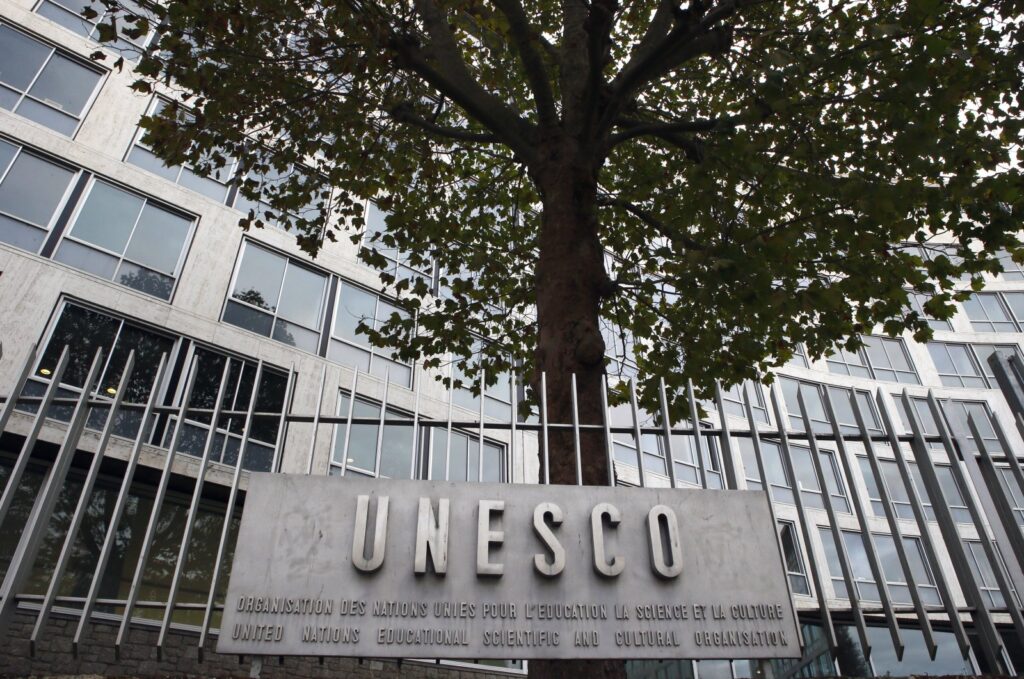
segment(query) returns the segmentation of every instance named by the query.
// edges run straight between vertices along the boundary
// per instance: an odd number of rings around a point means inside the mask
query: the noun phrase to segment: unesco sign
[[[252,474],[241,524],[217,650],[229,654],[475,659],[590,658],[780,658],[800,656],[800,642],[782,559],[763,492],[455,483]]]

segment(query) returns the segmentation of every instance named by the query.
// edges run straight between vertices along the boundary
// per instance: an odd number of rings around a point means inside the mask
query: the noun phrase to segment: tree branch
[[[479,133],[466,129],[443,126],[427,120],[415,114],[408,103],[404,103],[392,108],[389,112],[394,121],[411,125],[435,135],[458,141],[481,143],[494,143],[499,140],[494,134],[486,133]]]
[[[530,89],[537,107],[538,118],[542,126],[554,126],[557,122],[557,113],[548,74],[541,56],[534,47],[534,41],[537,34],[530,25],[529,20],[519,0],[494,0],[494,3],[507,19],[513,43],[519,54]]]
[[[617,207],[629,213],[651,228],[658,232],[658,234],[674,243],[680,243],[687,249],[701,251],[706,250],[706,247],[673,229],[646,210],[628,201],[605,194],[598,198],[598,205],[613,207]]]

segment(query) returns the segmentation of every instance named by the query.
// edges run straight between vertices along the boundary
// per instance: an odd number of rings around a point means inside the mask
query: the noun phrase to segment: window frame
[[[48,48],[50,52],[23,91],[5,82],[0,83],[1,87],[18,94],[18,100],[10,109],[0,108],[23,119],[69,139],[75,139],[106,81],[110,71],[32,32],[28,31],[4,17],[0,17],[0,27],[4,26]],[[29,93],[47,66],[57,54],[98,75],[98,80],[78,115],[54,107]],[[76,120],[74,129],[67,134],[19,113],[18,110],[29,96],[37,104],[54,110],[63,115]]]
[[[921,384],[920,376],[902,338],[893,338],[874,335],[864,335],[862,339],[863,345],[854,352],[849,351],[842,347],[837,347],[837,352],[825,358],[830,374],[843,375],[899,384],[910,384],[917,385]],[[896,369],[889,360],[889,366],[876,366],[868,350],[869,345],[873,342],[879,342],[879,349],[888,357],[889,353],[884,347],[891,346],[896,346],[901,353],[910,370]],[[878,376],[879,372],[892,373],[898,378],[894,380]],[[913,376],[913,381],[899,380],[899,375],[909,375]],[[855,355],[860,363],[852,363],[849,359]],[[858,369],[863,369],[864,374]]]
[[[142,40],[141,44],[136,44],[129,38],[119,33],[118,38],[130,43],[139,53],[138,58],[126,53],[128,49],[123,49],[113,44],[101,43],[95,36],[98,30],[98,26],[106,19],[109,13],[105,8],[99,13],[95,22],[86,19],[80,13],[76,15],[73,10],[65,6],[58,0],[38,0],[31,9],[32,13],[54,23],[62,28],[96,43],[120,56],[124,56],[127,61],[136,62],[152,43],[157,33],[154,21],[155,17],[149,17],[151,26],[150,30]],[[79,32],[65,25],[58,21],[40,13],[40,9],[47,4],[52,5],[71,16],[81,21],[84,28],[87,24],[90,28],[87,33]],[[145,9],[144,3],[139,2],[140,8]]]
[[[83,189],[79,195],[58,238],[55,243],[49,259],[80,272],[109,282],[166,303],[172,303],[198,228],[200,218],[196,215],[154,198],[108,178],[90,172]],[[156,271],[151,267],[128,258],[126,254],[139,225],[146,207],[151,204],[156,208],[189,221],[189,227],[184,239],[172,274],[156,273],[172,278],[172,284],[166,299],[143,291],[118,281],[117,274],[124,262],[148,271]],[[93,191],[99,182],[140,199],[143,203],[136,217],[122,253],[117,253],[102,246],[74,236],[72,232]],[[93,250],[116,259],[117,263],[114,269],[114,278],[106,278],[90,271],[58,260],[56,255],[65,241],[70,241],[81,247]]]
[[[0,215],[33,229],[42,231],[44,235],[40,245],[35,251],[25,250],[15,245],[1,241],[5,245],[23,251],[38,255],[45,249],[56,228],[62,223],[65,212],[75,196],[77,187],[83,176],[87,171],[80,167],[40,151],[9,136],[0,135],[0,140],[17,148],[9,163],[0,173],[0,187],[6,180],[15,164],[23,153],[71,172],[71,177],[60,199],[57,203],[45,227],[31,223],[0,208]],[[81,196],[77,196],[77,200],[81,201]]]
[[[1009,305],[999,292],[975,292],[968,299],[961,303],[965,314],[970,324],[972,331],[978,333],[994,333],[998,334],[1019,332],[1020,324],[1015,318]],[[1003,315],[1005,320],[1001,319],[993,320],[983,302],[982,298],[993,300]],[[985,318],[980,320],[971,316],[971,308],[976,308],[984,312]],[[1006,329],[996,329],[996,324],[1010,326]],[[979,324],[989,325],[989,328],[978,328]]]
[[[374,363],[376,359],[385,362],[393,362],[409,369],[408,383],[402,383],[390,378],[387,380],[392,384],[412,390],[416,385],[415,362],[406,362],[385,355],[386,350],[368,343],[364,346],[345,338],[334,335],[338,316],[342,311],[342,298],[343,290],[346,286],[374,296],[374,322],[379,322],[378,313],[382,301],[385,303],[403,310],[415,319],[414,312],[405,310],[398,301],[385,295],[381,292],[336,275],[338,283],[332,293],[330,318],[324,321],[330,325],[326,330],[327,340],[325,358],[331,362],[351,368],[352,366],[330,358],[330,347],[332,342],[339,342],[350,348],[369,353],[368,369],[360,372],[384,379],[388,372],[385,367],[385,374],[381,375],[374,371]]]

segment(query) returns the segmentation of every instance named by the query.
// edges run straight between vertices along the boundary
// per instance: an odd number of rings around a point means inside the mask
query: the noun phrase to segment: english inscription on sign
[[[779,658],[800,656],[798,633],[781,558],[764,495],[759,492],[516,485],[346,479],[255,473],[250,480],[218,643],[219,653],[242,654],[488,659],[575,658]]]

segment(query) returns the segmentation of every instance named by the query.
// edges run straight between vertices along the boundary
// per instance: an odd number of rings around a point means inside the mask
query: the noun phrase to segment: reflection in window
[[[979,540],[964,540],[963,544],[966,550],[969,566],[987,604],[990,608],[1002,608],[1006,606],[1005,599],[1002,594],[991,563],[987,557],[983,546]],[[1000,562],[999,566],[1005,576],[1006,572],[1005,565],[997,544],[993,542],[993,547]],[[1018,592],[1013,588],[1012,581],[1010,586],[1017,608],[1022,607]]]
[[[76,174],[73,170],[28,152],[21,147],[0,139],[0,241],[31,252],[39,251]]]
[[[54,259],[164,300],[169,299],[179,272],[194,221],[158,206],[148,199],[116,187],[104,181],[94,180],[71,228],[56,251]]]
[[[843,530],[842,534],[858,596],[861,600],[880,601],[880,595],[870,565],[862,534],[855,531]],[[909,604],[913,602],[908,584],[896,551],[894,538],[887,534],[872,534],[874,540],[882,570],[893,601],[897,604]],[[915,583],[925,605],[939,605],[941,601],[930,570],[926,566],[919,538],[904,536],[903,542]],[[839,598],[850,598],[843,576],[833,531],[826,527],[818,527],[834,591]]]
[[[65,135],[71,136],[76,130],[102,76],[101,71],[6,25],[0,24],[0,107],[12,111]]]
[[[407,311],[376,294],[345,281],[339,281],[334,318],[328,353],[328,359],[383,378],[388,374],[390,382],[407,387],[412,385],[412,365],[400,360],[393,351],[371,345],[368,336],[358,328],[361,323],[374,330],[379,330],[393,315],[405,320],[409,317]]]
[[[223,411],[247,412],[258,367],[255,362],[227,356],[204,348],[196,348],[197,365],[189,408],[211,411],[216,407],[218,389],[228,360],[228,376],[224,391],[221,395],[221,407]],[[279,425],[279,414],[284,406],[286,375],[265,366],[261,377],[254,410],[265,415],[253,418],[244,455],[243,468],[252,471],[271,471]],[[215,436],[209,460],[236,467],[238,463],[245,420],[245,415],[222,415],[217,424]],[[212,420],[212,412],[187,412],[178,447],[180,452],[199,457],[204,454]],[[171,416],[165,430],[163,446],[170,446],[176,418]],[[180,404],[187,375],[179,383],[179,392],[175,397],[175,404]]]
[[[190,164],[168,166],[152,150],[150,146],[143,141],[146,132],[140,127],[137,131],[133,145],[126,158],[127,161],[159,176],[200,193],[223,204],[227,195],[233,163],[228,158],[225,166],[204,177],[196,172]],[[155,116],[160,114],[169,104],[168,100],[157,97],[153,101],[146,115]],[[194,118],[193,114],[183,111],[180,116],[186,121],[190,121]]]
[[[327,276],[301,266],[286,257],[246,242],[237,268],[230,298],[226,304],[223,316],[224,321],[310,352],[318,350],[327,280]]]
[[[110,21],[110,13],[101,1],[93,0],[42,0],[35,10],[38,14],[50,19],[64,27],[88,38],[99,41],[99,25]],[[140,56],[152,33],[135,38],[127,36],[124,31],[137,27],[135,23],[127,23],[122,16],[118,21],[119,34],[114,40],[103,45],[121,54],[128,60],[135,60]],[[154,26],[155,16],[137,3],[130,0],[119,0],[118,5],[132,15],[146,17]],[[82,11],[86,6],[98,13],[95,18],[87,19],[82,16]]]
[[[271,169],[262,174],[249,172],[244,179],[245,186],[255,191],[259,198],[253,199],[243,194],[241,188],[236,194],[233,207],[242,212],[248,214],[270,226],[280,229],[285,229],[285,218],[310,220],[317,223],[323,216],[319,205],[320,199],[315,197],[298,209],[283,215],[270,205],[270,196],[279,191],[285,191],[288,184],[304,186],[309,182],[308,175],[304,170],[292,168],[283,172]]]
[[[778,527],[788,576],[793,594],[809,595],[810,591],[803,559],[795,526],[792,522],[780,521]]]
[[[102,399],[114,398],[130,351],[135,351],[134,369],[123,398],[124,403],[144,405],[149,397],[161,357],[167,353],[169,363],[175,340],[129,322],[77,305],[66,303],[60,313],[31,379],[23,391],[24,396],[42,396],[65,346],[69,349],[69,360],[57,396],[64,398],[77,397],[81,392],[97,349],[102,348],[104,353],[96,396]],[[137,434],[142,418],[141,409],[122,409],[115,420],[114,434],[132,438]],[[90,428],[99,429],[105,424],[109,409],[96,407],[91,410],[87,423]],[[47,416],[66,421],[70,420],[74,407],[70,405],[52,405]],[[18,409],[36,413],[35,404],[21,404]]]

